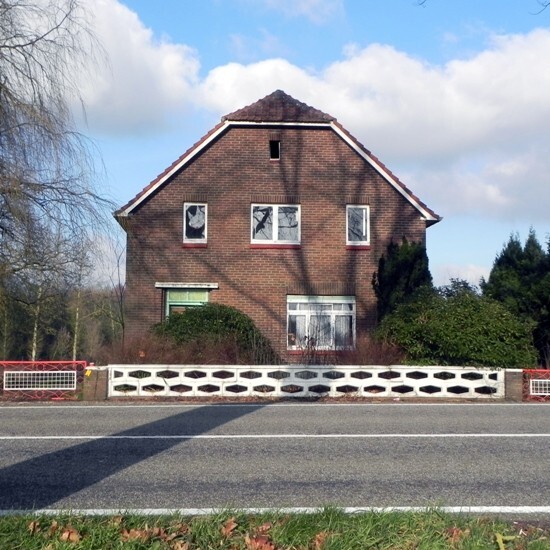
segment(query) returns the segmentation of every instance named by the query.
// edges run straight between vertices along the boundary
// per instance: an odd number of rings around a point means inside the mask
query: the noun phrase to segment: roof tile
[[[279,123],[284,122],[327,123],[336,120],[334,117],[297,100],[292,97],[281,90],[278,90],[250,105],[240,109],[222,117],[222,121],[271,122],[275,122]]]

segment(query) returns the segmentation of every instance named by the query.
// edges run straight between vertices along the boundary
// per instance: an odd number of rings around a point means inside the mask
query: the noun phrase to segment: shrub
[[[101,348],[95,358],[96,364],[186,364],[190,362],[191,356],[188,350],[178,345],[174,342],[166,338],[157,336],[151,333],[147,333],[142,336],[134,338],[126,338],[123,342],[119,341],[106,345]]]
[[[338,354],[338,363],[344,365],[396,365],[404,363],[406,355],[402,348],[392,342],[382,339],[376,339],[371,335],[367,334],[358,336],[355,349],[351,350],[346,350]]]
[[[185,312],[172,314],[164,321],[153,327],[153,334],[166,338],[185,348],[193,348],[195,352],[195,362],[205,362],[205,357],[212,357],[212,351],[217,349],[220,360],[215,362],[229,362],[237,364],[272,364],[280,362],[268,339],[263,336],[250,317],[235,308],[221,304],[209,303],[204,306],[195,308],[188,308]]]
[[[536,361],[536,353],[532,341],[532,327],[530,323],[520,320],[499,303],[479,295],[466,282],[454,281],[452,285],[436,291],[426,291],[418,293],[415,298],[400,306],[383,320],[377,331],[378,337],[397,345],[405,350],[409,360],[426,364],[491,366],[500,367],[519,367],[532,366]]]

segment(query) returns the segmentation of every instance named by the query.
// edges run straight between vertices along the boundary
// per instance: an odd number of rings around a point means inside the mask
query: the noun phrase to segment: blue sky
[[[444,284],[453,276],[476,282],[489,271],[495,256],[514,231],[524,240],[532,226],[542,242],[550,237],[550,10],[541,12],[538,0],[428,0],[421,6],[414,0],[148,0],[94,0],[92,14],[96,35],[103,45],[108,62],[94,67],[92,73],[81,79],[87,112],[86,132],[95,139],[104,157],[106,189],[120,206],[140,191],[144,186],[219,121],[221,116],[279,89],[334,116],[444,220],[428,230],[428,248],[431,270],[437,284]]]

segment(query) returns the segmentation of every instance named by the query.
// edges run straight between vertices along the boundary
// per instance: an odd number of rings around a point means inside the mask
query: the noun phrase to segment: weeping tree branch
[[[94,158],[98,156],[92,143],[76,130],[71,107],[82,103],[78,82],[102,52],[91,32],[86,14],[79,0],[0,0],[0,267],[9,272],[13,252],[21,249],[22,236],[27,231],[31,220],[41,227],[48,227],[55,233],[63,233],[88,241],[104,227],[113,205],[98,189]]]

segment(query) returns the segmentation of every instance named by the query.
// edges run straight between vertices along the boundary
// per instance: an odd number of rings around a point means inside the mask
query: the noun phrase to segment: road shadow
[[[0,510],[34,510],[46,508],[115,474],[187,441],[181,438],[167,439],[109,439],[102,437],[48,453],[0,469]],[[261,409],[264,405],[229,406],[209,405],[176,414],[163,419],[109,435],[114,436],[172,436],[204,434],[231,421]],[[25,450],[30,454],[35,452],[35,442],[26,442]],[[9,452],[5,449],[4,456]]]

